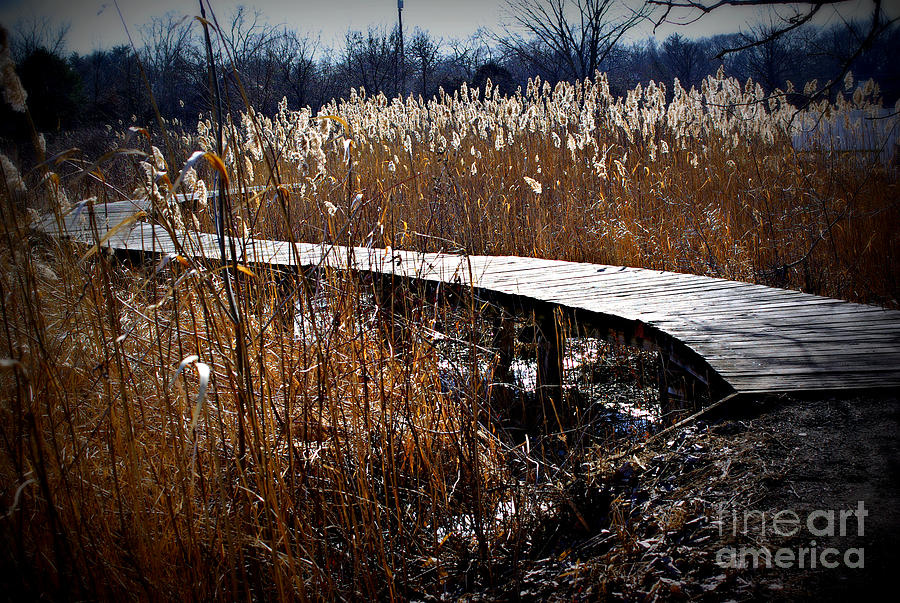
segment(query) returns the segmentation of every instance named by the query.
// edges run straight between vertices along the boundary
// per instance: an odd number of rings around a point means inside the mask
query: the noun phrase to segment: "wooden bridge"
[[[326,267],[358,271],[421,283],[465,286],[504,305],[531,310],[539,317],[541,329],[559,342],[557,317],[565,313],[585,332],[660,351],[669,378],[668,393],[674,397],[689,395],[685,388],[704,386],[716,396],[731,394],[809,393],[830,391],[895,390],[900,386],[900,312],[791,291],[695,275],[624,267],[515,257],[454,255],[301,243],[252,239],[234,240],[239,263],[294,267]],[[190,231],[174,240],[162,227],[135,219],[135,213],[146,209],[146,202],[125,201],[96,207],[91,227],[87,210],[72,212],[60,224],[49,218],[39,227],[50,234],[66,236],[87,244],[101,243],[115,250],[156,255],[176,253],[221,260],[217,236]]]

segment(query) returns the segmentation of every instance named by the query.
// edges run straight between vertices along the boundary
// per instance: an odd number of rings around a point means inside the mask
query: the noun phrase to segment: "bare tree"
[[[658,11],[654,18],[657,27],[664,23],[684,24],[694,22],[711,13],[732,7],[766,7],[780,9],[780,13],[775,13],[770,26],[756,29],[744,36],[741,43],[722,49],[717,56],[718,59],[727,54],[753,50],[762,54],[758,57],[768,62],[774,69],[778,58],[769,54],[780,53],[784,45],[782,40],[809,23],[827,7],[856,7],[860,0],[815,0],[798,2],[793,0],[646,0],[646,5]],[[840,66],[834,75],[817,90],[813,92],[809,100],[813,100],[827,94],[840,85],[856,59],[872,48],[873,44],[888,32],[899,18],[889,18],[884,11],[884,0],[863,0],[863,4],[870,4],[866,27],[855,37],[855,42],[840,61]]]
[[[670,78],[678,78],[682,86],[688,88],[699,85],[703,77],[707,75],[709,65],[709,61],[701,44],[686,38],[675,32],[663,42],[661,49],[661,61]]]
[[[407,52],[418,73],[421,83],[421,93],[424,98],[429,98],[429,80],[432,79],[440,58],[440,40],[434,40],[427,31],[416,28],[412,39],[407,46]]]
[[[327,45],[318,53],[315,68],[315,85],[312,91],[314,95],[309,104],[314,107],[322,105],[329,101],[346,95],[349,86],[348,82],[349,72],[344,49],[337,49]]]
[[[224,37],[228,50],[232,74],[239,79],[250,105],[263,112],[271,112],[280,98],[274,85],[279,74],[280,70],[270,50],[278,36],[277,30],[265,21],[260,10],[250,10],[240,4],[231,16],[229,28]],[[234,90],[231,99],[238,93]],[[239,107],[244,102],[237,102]]]
[[[761,84],[764,90],[771,91],[784,87],[786,82],[791,79],[793,74],[800,72],[801,55],[802,51],[796,37],[796,29],[776,36],[774,32],[778,25],[770,22],[766,25],[757,26],[741,36],[744,43],[748,47],[743,51],[745,68],[748,75]],[[762,43],[751,43],[758,41]]]
[[[191,19],[169,11],[162,17],[156,17],[140,29],[143,45],[140,54],[152,91],[160,110],[164,116],[171,116],[179,113],[180,103],[193,89],[196,78],[196,48],[191,27]]]
[[[390,33],[382,28],[370,27],[365,35],[359,31],[349,31],[346,36],[344,60],[351,86],[363,86],[370,92],[382,91],[389,95],[397,93],[396,44],[397,29]]]
[[[449,53],[445,61],[446,69],[445,79],[458,79],[462,81],[471,81],[480,65],[496,60],[488,40],[490,34],[484,29],[479,29],[476,33],[466,39],[451,39],[447,44]]]
[[[316,64],[315,60],[319,45],[319,38],[314,39],[307,35],[300,35],[295,31],[285,27],[273,40],[267,50],[271,61],[276,65],[280,73],[280,91],[282,88],[294,106],[304,106],[310,104],[312,92],[313,81],[316,74]]]
[[[54,24],[49,16],[34,17],[19,20],[15,25],[11,48],[15,62],[20,63],[35,51],[41,48],[56,56],[63,56],[65,49],[65,40],[71,25],[67,23]]]
[[[852,54],[854,47],[865,37],[866,23],[852,22],[850,23],[836,24],[812,36],[805,43],[811,58],[810,72],[821,81],[826,81],[839,71],[846,57]],[[852,64],[852,73],[857,81],[864,81],[873,77],[880,85],[881,91],[887,104],[892,104],[900,95],[900,70],[896,58],[896,51],[900,46],[900,27],[894,27],[884,35],[879,37],[866,52],[861,54]]]
[[[658,71],[657,57],[659,50],[654,38],[650,38],[645,42],[637,42],[627,46],[621,44],[609,53],[603,64],[604,69],[607,74],[611,93],[615,96],[624,96],[628,90],[632,89],[639,83],[647,82],[652,79],[662,79]]]
[[[590,77],[621,39],[625,33],[644,19],[650,8],[646,3],[633,10],[614,0],[507,0],[506,5],[513,24],[504,28],[504,36],[498,38],[500,44],[548,76],[560,79],[582,79]]]
[[[146,98],[146,89],[141,79],[138,58],[129,46],[120,45],[108,50],[95,50],[90,55],[81,56],[74,54],[69,57],[70,64],[79,73],[83,83],[82,90],[86,104],[84,115],[87,120],[107,122],[130,115],[142,115],[150,108]],[[196,115],[192,108],[192,114]]]

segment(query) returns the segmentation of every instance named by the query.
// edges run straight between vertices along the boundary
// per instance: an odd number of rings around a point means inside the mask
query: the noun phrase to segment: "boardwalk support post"
[[[504,316],[502,309],[494,322],[495,333],[493,340],[493,347],[498,350],[492,373],[492,381],[496,383],[509,384],[513,383],[512,364],[515,354],[515,345],[516,335],[514,322],[511,317]]]
[[[406,301],[407,293],[398,279],[391,275],[381,278],[375,278],[373,282],[373,291],[376,305],[378,309],[379,322],[382,332],[392,347],[401,345],[406,338],[405,330],[402,319],[407,313]]]
[[[537,388],[540,399],[551,399],[555,405],[562,401],[562,365],[564,350],[564,334],[559,323],[559,318],[555,310],[551,310],[547,313],[536,315],[537,331]]]
[[[710,385],[708,376],[699,370],[693,369],[690,364],[682,359],[672,350],[661,349],[659,353],[659,397],[661,409],[664,415],[692,410],[705,399],[709,399]]]
[[[306,282],[302,270],[295,266],[284,266],[277,269],[273,268],[270,274],[273,291],[272,306],[272,315],[265,326],[271,324],[282,333],[293,333],[295,328],[303,290]]]

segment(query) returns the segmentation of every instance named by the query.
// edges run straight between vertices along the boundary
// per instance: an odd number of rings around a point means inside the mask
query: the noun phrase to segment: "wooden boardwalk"
[[[900,388],[900,312],[763,286],[687,274],[622,267],[516,257],[447,255],[298,243],[295,250],[286,242],[251,239],[236,242],[240,263],[348,269],[431,283],[471,285],[481,293],[523,307],[560,308],[601,333],[637,345],[654,346],[704,383],[718,383],[725,393],[799,393]],[[154,254],[180,253],[220,260],[216,236],[192,232],[175,241],[160,227],[130,217],[145,206],[137,202],[119,202],[95,210],[96,229],[102,239],[113,231],[104,244],[118,250]],[[66,236],[89,244],[97,241],[88,224],[88,211],[68,215],[63,226]],[[55,220],[49,220],[40,227],[51,234],[61,234]]]

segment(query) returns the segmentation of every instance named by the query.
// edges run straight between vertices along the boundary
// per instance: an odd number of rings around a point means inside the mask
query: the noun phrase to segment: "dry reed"
[[[124,165],[132,175],[129,189],[154,200],[154,218],[172,229],[213,229],[206,198],[218,172],[203,162],[168,166],[165,158],[216,151],[216,124],[204,119],[195,132],[173,137],[166,153],[150,146],[151,133],[136,128],[121,135],[122,148],[143,147],[140,155],[123,150],[90,165],[68,155],[26,174],[27,189],[5,156],[0,249],[0,312],[3,318],[0,417],[0,485],[3,582],[8,593],[109,599],[396,598],[459,593],[510,576],[555,493],[551,467],[500,432],[480,383],[476,345],[470,345],[471,382],[464,388],[443,388],[430,330],[448,310],[434,299],[391,319],[373,300],[374,282],[341,273],[304,274],[261,267],[242,272],[179,256],[144,265],[104,253],[82,260],[84,250],[32,230],[33,208],[65,212],[69,200],[95,198],[83,211],[99,213]],[[762,103],[760,89],[719,76],[690,91],[651,84],[616,100],[600,74],[594,81],[551,86],[536,80],[512,97],[468,89],[427,101],[352,92],[315,115],[282,107],[272,118],[248,110],[224,122],[223,166],[234,188],[263,187],[231,195],[230,228],[239,236],[487,254],[511,254],[669,269],[782,285],[850,299],[897,306],[897,171],[821,146],[808,153],[792,149],[793,108],[781,101]],[[871,88],[818,110],[837,116],[871,105],[878,91]],[[462,315],[473,332],[478,324],[474,299],[462,295]],[[171,201],[176,188],[195,197],[183,209]]]

